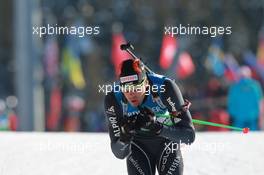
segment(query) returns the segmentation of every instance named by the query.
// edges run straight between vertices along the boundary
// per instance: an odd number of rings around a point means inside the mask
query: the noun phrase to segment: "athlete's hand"
[[[171,112],[170,114],[171,118],[171,122],[172,121],[174,125],[180,121],[179,119],[181,119],[186,115],[184,115],[189,109],[191,105],[191,102],[186,99],[184,99],[184,104],[182,105],[180,110],[179,111]]]
[[[134,135],[136,131],[135,130],[136,116],[131,116],[129,117],[125,115],[121,121],[120,122],[120,126],[121,130],[120,135],[120,141],[124,142],[127,143],[125,142],[130,142]]]
[[[170,114],[174,117],[176,117],[181,118],[183,114],[184,113],[188,111],[191,105],[191,102],[186,99],[184,99],[184,104],[182,105],[180,110],[175,112],[173,112]]]
[[[137,126],[136,129],[138,129],[143,128],[156,133],[157,134],[159,134],[163,126],[163,125],[156,120],[156,117],[152,110],[151,110],[145,106],[144,108],[140,109],[140,113],[137,118],[136,125]]]
[[[142,127],[146,127],[150,125],[154,122],[155,122],[156,118],[155,114],[150,109],[146,107],[142,108],[138,108],[140,109],[140,112],[137,117],[136,124],[136,129],[140,129]]]

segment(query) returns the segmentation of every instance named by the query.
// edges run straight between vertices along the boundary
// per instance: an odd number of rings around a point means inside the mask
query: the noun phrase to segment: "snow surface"
[[[119,160],[115,158],[110,149],[108,133],[99,133],[95,134],[91,133],[39,133],[35,132],[31,133],[24,133],[2,132],[0,135],[0,175],[126,175],[126,169],[125,160]],[[184,175],[264,175],[264,132],[252,132],[248,134],[244,134],[236,132],[227,132],[225,133],[197,133],[196,142],[191,146],[186,146],[182,148],[184,163]]]

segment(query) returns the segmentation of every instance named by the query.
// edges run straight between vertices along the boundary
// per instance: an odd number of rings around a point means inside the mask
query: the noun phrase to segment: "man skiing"
[[[126,158],[128,175],[154,175],[157,167],[158,174],[162,175],[183,175],[183,161],[180,148],[180,143],[191,144],[195,139],[195,133],[192,121],[191,115],[188,109],[190,105],[189,101],[184,101],[178,86],[170,79],[164,76],[152,73],[147,73],[144,64],[138,59],[129,59],[122,62],[121,66],[120,81],[120,86],[115,87],[112,91],[105,96],[105,113],[107,117],[111,142],[111,148],[113,153],[117,158],[122,159]],[[171,115],[162,115],[167,113]]]

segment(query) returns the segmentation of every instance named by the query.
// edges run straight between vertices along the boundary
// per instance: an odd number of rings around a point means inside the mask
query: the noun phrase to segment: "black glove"
[[[162,128],[163,128],[163,125],[157,121],[156,122],[156,117],[154,113],[149,108],[145,107],[143,108],[138,108],[140,109],[140,113],[137,117],[136,124],[136,130],[144,128],[142,129],[148,130],[157,134],[159,134],[160,133]]]
[[[125,115],[120,122],[120,130],[121,128],[120,137],[120,141],[124,142],[125,143],[130,142],[132,139],[136,131],[135,130],[136,116],[131,116],[129,117]]]

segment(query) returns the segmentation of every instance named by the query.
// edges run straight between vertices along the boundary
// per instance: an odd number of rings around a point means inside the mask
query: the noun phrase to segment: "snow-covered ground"
[[[74,133],[70,134],[60,133],[16,133],[2,132],[0,135],[0,175],[126,175],[125,161],[116,159],[111,152],[109,144],[109,139],[106,133],[97,134],[85,133]],[[242,175],[260,175],[264,174],[264,132],[252,132],[248,134],[243,134],[237,132],[233,133],[198,133],[196,138],[195,145],[182,147],[185,167],[184,168],[185,175],[233,175],[237,174]]]

